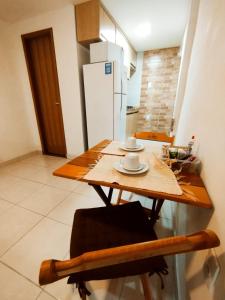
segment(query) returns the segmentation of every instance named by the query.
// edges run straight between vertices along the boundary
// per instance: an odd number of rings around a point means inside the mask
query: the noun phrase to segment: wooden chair
[[[169,137],[166,133],[154,132],[136,132],[135,134],[134,132],[134,137],[136,137],[138,139],[155,141],[162,142],[171,143],[169,144],[173,145],[175,137],[173,136]],[[123,190],[120,190],[118,195],[116,204],[118,205],[121,204],[129,202],[127,201],[123,199],[122,200],[122,196]]]
[[[169,137],[166,133],[156,132],[136,132],[134,135],[137,139],[148,140],[163,142],[169,143],[173,144],[174,142],[174,136]]]
[[[107,207],[103,207],[87,209],[80,209],[75,212],[71,238],[70,255],[71,259],[64,261],[60,261],[52,259],[42,262],[40,270],[39,279],[40,285],[45,285],[69,276],[68,283],[76,283],[78,287],[81,298],[86,300],[86,295],[90,295],[85,285],[85,281],[107,279],[140,274],[144,291],[145,299],[151,300],[151,293],[147,283],[147,274],[151,275],[155,273],[167,274],[167,265],[162,255],[169,255],[194,251],[215,247],[219,245],[219,240],[215,233],[209,230],[205,230],[192,235],[186,236],[169,237],[158,240],[156,235],[139,201],[123,205]]]

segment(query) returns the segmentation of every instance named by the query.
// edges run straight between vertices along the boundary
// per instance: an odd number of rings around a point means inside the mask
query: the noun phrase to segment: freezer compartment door
[[[87,121],[88,143],[89,148],[92,147],[104,139],[113,139],[113,99],[113,65],[111,73],[108,67],[105,63],[96,63],[96,64],[83,65],[85,96],[86,115]]]
[[[127,96],[122,94],[114,94],[114,140],[117,140],[122,142],[125,141],[126,133],[126,112],[127,100]]]
[[[90,62],[93,63],[107,61],[117,61],[122,65],[124,62],[124,55],[123,48],[119,46],[114,43],[112,43],[105,41],[107,42],[102,42],[94,43],[90,45]]]

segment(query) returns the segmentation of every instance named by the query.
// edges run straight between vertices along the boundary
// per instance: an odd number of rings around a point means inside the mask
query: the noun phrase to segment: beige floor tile
[[[142,288],[141,281],[139,276],[134,276],[130,277],[126,277],[125,280],[120,298],[120,300],[144,300],[144,297]]]
[[[19,182],[19,178],[18,178],[7,173],[3,173],[5,174],[0,174],[0,191],[9,188],[7,187],[11,187],[13,186]]]
[[[23,201],[18,204],[23,207],[43,215],[46,215],[70,194],[70,192],[64,191],[63,190],[48,186],[45,185],[37,192],[32,195],[32,197],[28,197]]]
[[[174,235],[173,229],[171,225],[171,221],[168,219],[160,217],[156,223],[154,227],[155,230],[157,234],[158,238],[160,238],[169,237]]]
[[[11,179],[5,182],[4,186],[0,187],[0,196],[4,199],[13,203],[18,203],[22,201],[27,197],[31,197],[32,194],[39,190],[43,187],[43,185],[39,183],[26,180],[19,178],[13,178],[13,180]]]
[[[109,280],[91,281],[87,283],[87,287],[91,294],[88,298],[88,299],[93,300],[118,300],[121,292],[122,288],[123,279],[112,279],[114,280]],[[67,279],[64,279],[49,285],[47,286],[46,286],[45,290],[56,298],[62,300],[80,300],[80,297],[77,289],[72,285],[68,285],[67,283]]]
[[[83,182],[79,182],[79,183],[75,189],[74,188],[74,192],[78,193],[91,197],[99,197],[97,193],[96,192],[93,187],[89,186],[87,183]]]
[[[28,180],[37,172],[43,168],[44,167],[34,166],[30,164],[25,163],[21,161],[21,162],[14,163],[7,166],[6,166],[5,170],[6,169],[8,173],[14,176],[17,176],[21,178],[28,179]]]
[[[170,219],[171,221],[172,217],[172,209],[171,204],[172,202],[168,200],[165,200],[162,207],[161,212],[161,216],[164,218]]]
[[[92,293],[90,299],[93,300],[97,299],[102,300],[116,300],[120,299],[120,295],[122,290],[124,280],[123,278],[119,278],[117,279],[105,280],[95,281],[91,281],[87,283],[87,287],[90,291]]]
[[[13,204],[9,202],[2,199],[0,199],[0,215],[11,207],[12,207]]]
[[[68,252],[70,239],[71,229],[69,226],[61,224],[47,218],[45,218],[27,234],[15,245],[1,258],[1,260],[18,271],[25,276],[38,284],[38,278],[40,265],[42,261],[48,259],[52,258],[62,260],[67,252]]]
[[[60,298],[57,298],[53,297],[46,293],[47,292],[42,291],[40,295],[38,296],[37,300],[55,300]]]
[[[68,161],[67,159],[53,156],[44,155],[38,154],[23,160],[24,164],[25,163],[31,164],[35,166],[46,167],[50,167],[56,168],[61,164],[63,164],[67,162]]]
[[[87,183],[83,182],[79,182],[79,183],[75,189],[74,188],[74,192],[78,193],[91,197],[100,198],[97,193],[94,189],[94,188],[88,185]],[[114,189],[112,199],[112,203],[115,203],[117,200],[118,195],[119,191],[118,189]],[[122,195],[124,195],[121,197],[125,200],[128,200],[130,197],[131,193],[129,192],[124,191]],[[104,187],[104,186],[102,187],[106,195],[108,195],[109,189],[108,187]]]
[[[118,198],[119,192],[121,190],[115,189],[114,188],[111,202],[114,203],[116,203]],[[122,194],[122,199],[126,200],[130,200],[131,196],[131,193],[126,191],[123,191]],[[108,187],[102,187],[104,191],[106,194],[107,195],[108,195],[109,189]]]
[[[39,222],[42,217],[41,216],[27,210],[26,209],[15,206],[13,206],[13,207],[4,212],[1,216],[0,221],[0,255],[1,255],[14,244],[26,233],[36,224]]]
[[[53,296],[58,299],[63,300],[80,300],[80,297],[77,289],[72,285],[68,285],[67,282],[67,278],[60,280],[45,287],[45,291],[46,291]]]
[[[1,263],[0,264],[0,299],[3,300],[35,300],[40,292],[42,290],[20,275]]]
[[[169,275],[165,276],[163,276],[164,285],[164,289],[162,291],[161,286],[161,282],[159,276],[155,274],[155,275],[152,276],[148,278],[149,282],[149,287],[151,291],[152,299],[163,300],[174,300],[176,299],[176,295],[171,290],[175,291],[174,286],[175,282],[173,278]],[[131,276],[133,277],[128,277],[125,279],[125,283],[123,287],[121,295],[120,300],[144,300],[143,288],[142,287],[141,280],[139,276]]]
[[[76,209],[85,208],[104,206],[104,205],[103,201],[99,198],[99,199],[92,197],[88,197],[88,196],[76,193],[71,193],[70,195],[53,210],[52,210],[48,216],[49,217],[57,221],[70,225],[72,225],[73,221],[74,214]]]
[[[61,189],[68,191],[73,191],[79,184],[79,182],[71,179],[64,178],[51,175],[47,181],[46,184]]]
[[[40,168],[38,166],[38,168],[37,172],[34,173],[31,178],[32,178],[32,180],[40,183],[47,184],[49,180],[50,180],[53,175],[52,174],[52,170],[49,169],[44,167]]]

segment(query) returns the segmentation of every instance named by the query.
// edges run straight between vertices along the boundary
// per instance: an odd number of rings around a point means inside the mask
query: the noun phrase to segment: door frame
[[[53,155],[58,156],[67,157],[67,152],[65,136],[65,132],[63,118],[60,92],[58,76],[57,64],[55,52],[54,40],[53,33],[53,29],[51,28],[48,28],[40,30],[24,34],[21,35],[22,42],[28,74],[31,89],[36,118],[42,149],[43,154],[49,154],[46,148],[46,145],[45,140],[43,136],[43,131],[42,127],[43,127],[39,118],[39,114],[41,113],[38,107],[36,100],[36,89],[32,81],[33,80],[31,67],[30,66],[30,58],[26,45],[27,41],[28,41],[33,38],[45,35],[46,33],[49,34],[50,38],[50,42],[53,50],[53,59],[56,67],[57,79],[58,88],[57,91],[58,96],[58,100],[60,104],[61,112],[61,120],[63,127],[63,136],[64,144],[63,146],[64,150],[64,154],[62,155],[50,154]]]

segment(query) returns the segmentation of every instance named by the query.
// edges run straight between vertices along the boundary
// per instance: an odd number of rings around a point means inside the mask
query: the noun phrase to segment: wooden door
[[[64,130],[60,96],[56,63],[53,35],[52,29],[51,28],[23,35],[22,38],[31,87],[32,91],[39,131],[42,145],[43,153],[62,156],[66,156],[66,148]]]

